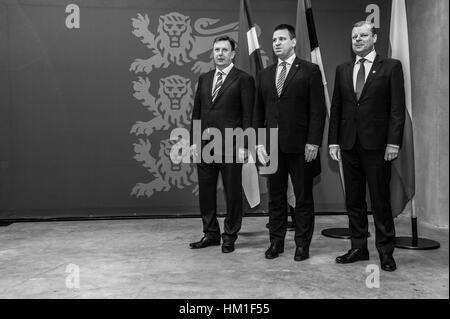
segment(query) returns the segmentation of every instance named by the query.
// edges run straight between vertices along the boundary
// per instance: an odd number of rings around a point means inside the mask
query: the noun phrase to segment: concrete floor
[[[293,261],[294,247],[293,232],[288,232],[285,253],[275,260],[265,260],[264,252],[268,245],[267,217],[245,217],[235,253],[223,254],[218,246],[197,250],[190,250],[187,243],[201,239],[201,222],[199,218],[179,219],[19,223],[0,228],[0,298],[232,298],[449,298],[449,229],[438,229],[423,225],[419,228],[420,236],[441,242],[441,249],[428,251],[396,250],[395,256],[399,269],[391,274],[380,270],[379,288],[368,288],[365,281],[371,272],[366,272],[366,265],[380,265],[372,237],[369,242],[371,260],[348,265],[335,265],[334,258],[349,249],[349,241],[324,237],[320,230],[331,227],[344,227],[348,224],[346,216],[318,216],[311,251],[311,258],[302,262]],[[408,236],[410,232],[408,217],[396,221],[398,235]],[[77,285],[77,266],[79,270],[79,289]]]

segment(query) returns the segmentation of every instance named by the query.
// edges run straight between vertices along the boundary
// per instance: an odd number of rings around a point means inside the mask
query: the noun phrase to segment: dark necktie
[[[277,84],[276,86],[278,94],[279,97],[280,95],[285,81],[287,70],[287,66],[286,68],[287,62],[281,62],[280,64],[282,67],[282,69],[277,80]]]
[[[360,66],[359,70],[357,74],[356,87],[355,91],[358,101],[359,99],[361,94],[364,86],[365,80],[365,70],[364,63],[366,60],[367,59],[363,58],[359,60]]]
[[[213,103],[216,98],[221,86],[222,86],[223,82],[223,77],[222,79],[223,74],[222,72],[218,72],[218,76],[216,84],[213,91],[212,98]]]

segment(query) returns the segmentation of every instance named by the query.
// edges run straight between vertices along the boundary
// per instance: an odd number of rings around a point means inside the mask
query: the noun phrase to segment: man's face
[[[274,32],[272,40],[273,50],[276,56],[281,59],[285,60],[291,56],[294,52],[296,43],[296,39],[291,39],[290,36],[289,31],[285,29],[281,30],[278,30]]]
[[[221,70],[225,68],[231,64],[233,59],[235,55],[235,51],[232,50],[231,45],[229,41],[219,41],[215,43],[214,42],[213,51],[215,66]]]
[[[377,37],[376,35],[373,35],[368,25],[361,25],[363,26],[353,28],[352,33],[352,48],[355,54],[359,56],[364,57],[374,49],[374,44],[376,43]]]

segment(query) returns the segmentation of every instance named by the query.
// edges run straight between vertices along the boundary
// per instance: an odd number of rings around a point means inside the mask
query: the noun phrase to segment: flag
[[[304,0],[299,0],[297,7],[296,30],[296,38],[297,42],[296,49],[296,55],[300,58],[307,61],[311,61],[311,48],[309,36],[308,31],[308,26],[306,18],[306,9]]]
[[[390,185],[392,213],[395,217],[403,212],[408,202],[412,200],[415,194],[415,175],[414,152],[413,136],[412,115],[411,90],[411,81],[408,34],[406,10],[405,0],[392,0],[389,42],[390,42],[390,51],[389,56],[401,61],[404,75],[405,97],[406,111],[404,131],[402,145],[398,158],[392,162],[392,172]],[[414,209],[412,213],[414,216]]]
[[[301,58],[312,62],[318,65],[321,72],[324,89],[325,100],[328,119],[329,121],[331,106],[331,101],[329,96],[327,84],[317,36],[313,15],[312,8],[310,0],[298,0],[296,28],[297,42],[296,54]],[[342,162],[339,162],[339,169],[342,188],[345,194],[345,189],[343,177],[343,171]]]
[[[250,4],[249,0],[241,0],[239,18],[238,47],[236,62],[237,67],[253,76],[256,81],[256,76],[261,69],[263,68],[259,43],[255,26],[252,21]]]
[[[250,0],[241,0],[240,6],[239,19],[238,46],[236,61],[236,66],[240,69],[248,73],[253,76],[255,80],[258,73],[263,68],[259,43],[255,25],[253,24],[250,4]],[[242,185],[244,193],[251,208],[252,208],[260,204],[260,184],[263,185],[259,179],[255,163],[255,159],[250,158],[248,162],[242,165]]]

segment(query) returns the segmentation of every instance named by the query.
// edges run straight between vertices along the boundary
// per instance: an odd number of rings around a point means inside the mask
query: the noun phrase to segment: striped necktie
[[[287,66],[287,62],[281,62],[280,64],[282,67],[282,69],[279,75],[277,82],[276,89],[277,87],[278,96],[280,96],[286,77],[287,69],[286,64]]]
[[[218,76],[216,84],[213,91],[212,98],[213,103],[216,98],[221,86],[222,86],[223,82],[223,74],[222,72],[218,72],[217,74]]]

